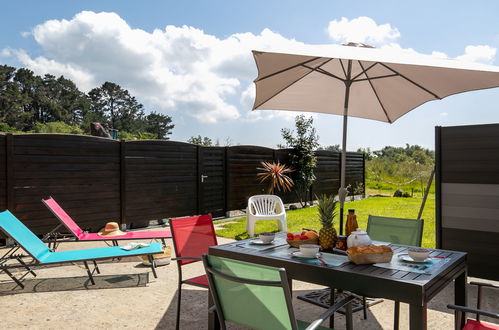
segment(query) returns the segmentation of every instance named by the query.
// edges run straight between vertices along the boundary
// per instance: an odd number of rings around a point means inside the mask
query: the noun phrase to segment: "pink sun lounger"
[[[42,201],[47,207],[61,223],[48,234],[46,236],[44,240],[53,241],[55,231],[62,225],[67,228],[77,241],[113,241],[114,245],[117,245],[117,241],[126,240],[158,239],[162,239],[161,240],[165,246],[165,238],[171,238],[171,231],[167,230],[157,231],[144,231],[126,232],[126,234],[118,236],[111,236],[105,237],[95,233],[84,233],[83,231],[76,223],[52,197],[47,198],[49,199],[42,199]],[[56,236],[54,240],[58,240]]]

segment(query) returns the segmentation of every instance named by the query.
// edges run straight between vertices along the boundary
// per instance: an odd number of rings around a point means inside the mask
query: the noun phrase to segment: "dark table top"
[[[466,253],[446,250],[432,249],[430,256],[444,257],[443,261],[432,267],[429,274],[424,274],[408,271],[383,268],[371,265],[357,265],[347,262],[339,266],[325,266],[321,264],[309,264],[298,258],[285,259],[272,255],[277,252],[284,251],[295,251],[287,245],[279,245],[279,238],[281,243],[284,237],[282,233],[275,237],[278,242],[275,248],[264,249],[250,248],[241,241],[210,247],[209,254],[265,265],[285,268],[289,278],[306,282],[347,290],[370,297],[381,297],[421,306],[432,298],[454,279],[466,271]],[[408,246],[389,244],[395,255],[407,252]]]

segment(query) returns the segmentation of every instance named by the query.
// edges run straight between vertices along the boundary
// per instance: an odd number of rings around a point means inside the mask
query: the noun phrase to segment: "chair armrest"
[[[494,284],[490,283],[480,282],[475,282],[473,281],[468,284],[472,285],[476,285],[480,287],[487,287],[492,288],[499,289],[499,285]]]
[[[335,304],[322,314],[307,327],[306,330],[313,330],[317,328],[327,319],[331,316],[342,307],[350,303],[355,299],[353,296],[350,296]]]
[[[458,312],[463,312],[468,313],[477,314],[493,318],[499,319],[499,313],[496,313],[478,309],[462,306],[449,304],[447,307],[454,310]]]

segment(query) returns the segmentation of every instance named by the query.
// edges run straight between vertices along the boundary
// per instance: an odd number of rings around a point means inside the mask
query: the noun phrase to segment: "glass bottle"
[[[353,209],[349,209],[348,212],[345,226],[345,230],[346,236],[348,236],[354,231],[358,228],[358,224],[356,219],[355,210]]]

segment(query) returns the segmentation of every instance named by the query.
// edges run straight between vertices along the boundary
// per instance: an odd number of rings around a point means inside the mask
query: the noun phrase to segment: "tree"
[[[19,88],[19,84],[13,80],[16,73],[16,68],[4,65],[0,66],[0,121],[15,130],[21,130],[30,125],[31,118],[31,114],[25,112],[23,107],[24,103],[23,97]]]
[[[153,111],[148,115],[146,117],[146,130],[147,132],[155,134],[157,139],[169,139],[168,135],[172,134],[171,130],[176,126],[172,124],[172,120],[170,116],[157,113]]]
[[[302,207],[306,207],[307,196],[310,188],[316,178],[314,172],[317,162],[314,152],[319,147],[318,140],[319,138],[313,125],[313,117],[307,118],[301,115],[295,117],[296,137],[291,129],[281,129],[282,136],[285,141],[286,146],[292,148],[290,155],[290,164],[293,170],[293,180],[295,183],[295,191]]]
[[[136,98],[131,96],[128,91],[122,88],[117,84],[109,82],[105,82],[102,86],[91,90],[88,95],[90,100],[90,110],[85,115],[86,123],[87,127],[91,122],[96,121],[115,129],[121,130],[134,133],[139,131],[144,128],[144,116],[143,105],[137,102]]]
[[[201,135],[196,136],[198,137],[191,136],[187,141],[189,143],[204,146],[213,146],[213,143],[211,139],[207,137],[201,137]]]
[[[330,151],[341,152],[341,148],[339,144],[334,144],[336,145],[332,145],[323,147],[324,150]]]

